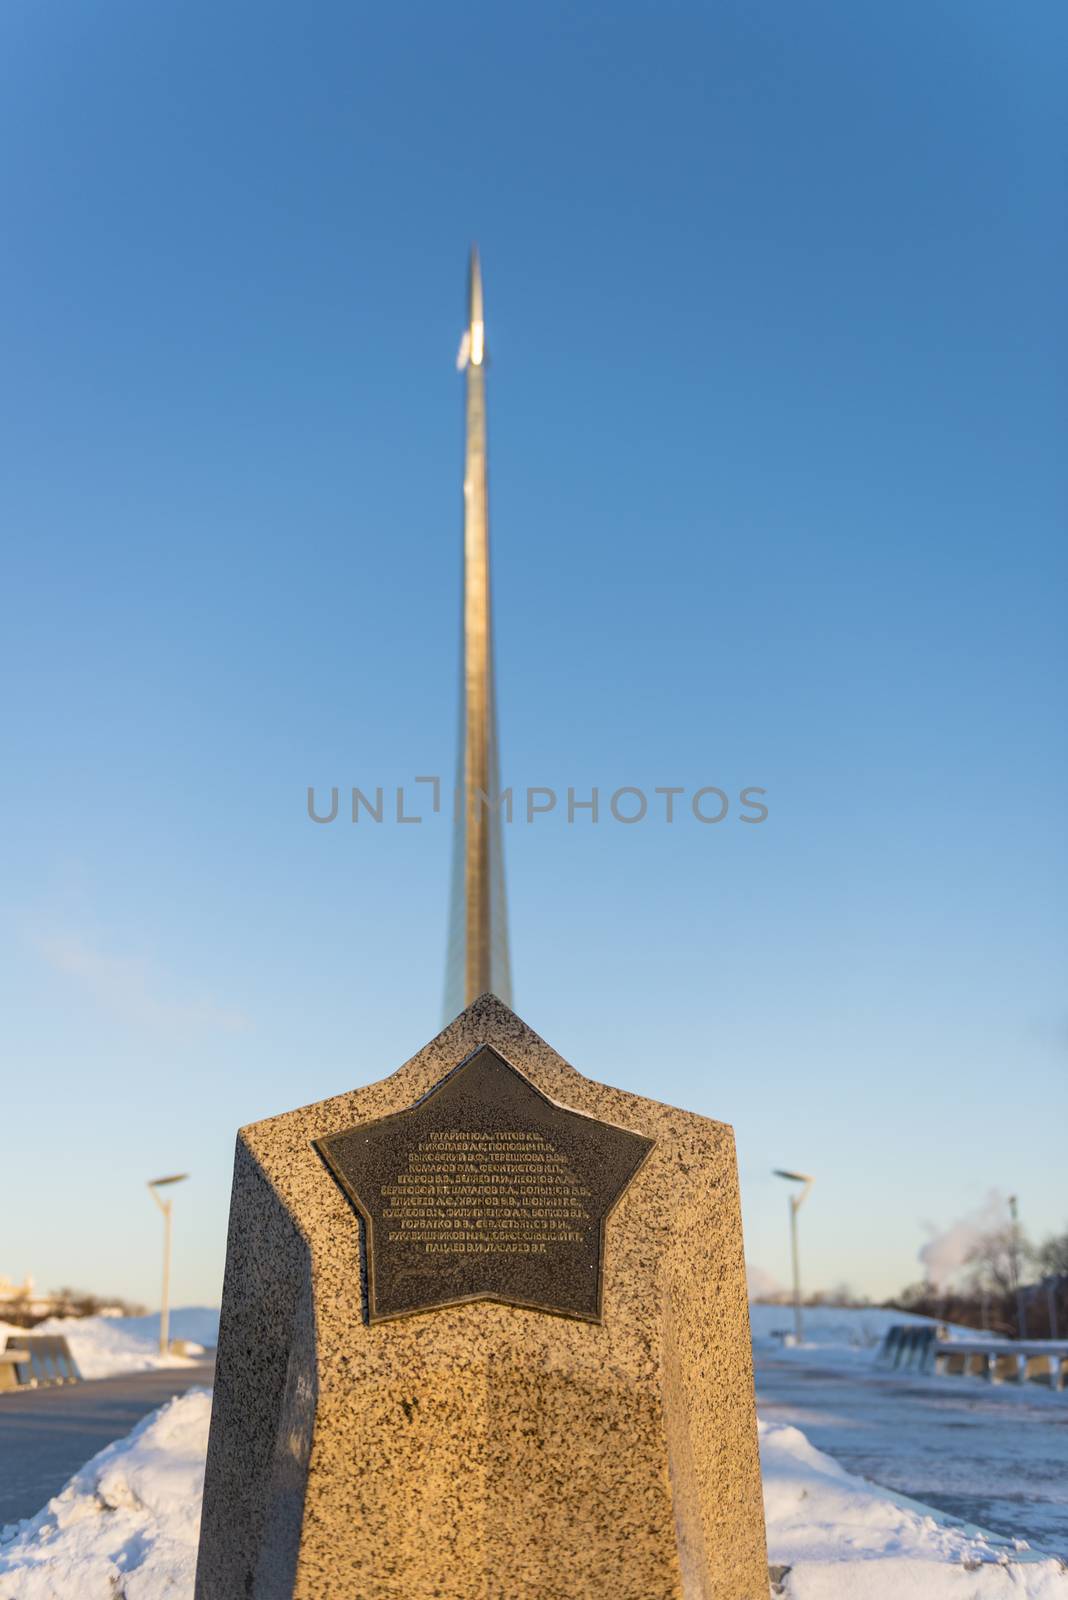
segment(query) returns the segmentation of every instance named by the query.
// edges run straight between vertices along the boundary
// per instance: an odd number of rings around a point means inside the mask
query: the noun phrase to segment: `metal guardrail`
[[[974,1376],[990,1382],[1040,1382],[1059,1392],[1068,1390],[1068,1340],[1020,1341],[981,1336],[953,1339],[946,1337],[945,1330],[937,1325],[892,1325],[885,1336],[877,1357],[880,1364],[898,1369],[909,1369],[941,1376]]]
[[[8,1336],[6,1347],[0,1354],[0,1389],[52,1386],[81,1381],[81,1375],[73,1358],[66,1337],[57,1335],[19,1334]]]
[[[0,1390],[12,1389],[20,1386],[19,1369],[29,1363],[31,1354],[24,1348],[12,1348],[9,1342],[9,1347],[0,1354]]]
[[[938,1326],[925,1324],[902,1324],[891,1326],[887,1331],[877,1357],[880,1364],[898,1368],[908,1368],[925,1367],[932,1347],[942,1331]]]

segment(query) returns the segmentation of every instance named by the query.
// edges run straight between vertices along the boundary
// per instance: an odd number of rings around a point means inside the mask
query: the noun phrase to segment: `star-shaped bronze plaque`
[[[654,1140],[554,1104],[490,1046],[480,1047],[409,1109],[315,1141],[317,1150],[365,1223],[369,1319],[373,1322],[444,1306],[488,1299],[594,1321],[601,1320],[601,1269],[606,1219],[653,1146]]]

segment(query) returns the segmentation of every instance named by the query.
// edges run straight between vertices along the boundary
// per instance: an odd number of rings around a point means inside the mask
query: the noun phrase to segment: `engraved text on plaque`
[[[601,1314],[601,1260],[605,1219],[653,1145],[652,1139],[555,1105],[490,1047],[480,1048],[410,1109],[316,1141],[321,1156],[365,1222],[370,1321],[472,1300],[494,1299],[597,1321]]]

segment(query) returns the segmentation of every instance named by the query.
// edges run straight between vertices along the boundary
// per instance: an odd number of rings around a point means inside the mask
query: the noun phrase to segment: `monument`
[[[486,508],[484,330],[478,258],[472,260],[467,334],[468,450],[465,490],[463,774],[457,867],[463,892],[452,945],[464,1009],[422,1050],[390,1077],[241,1130],[238,1135],[196,1589],[198,1600],[767,1600],[768,1587],[735,1153],[730,1127],[594,1082],[578,1073],[483,984],[508,982],[501,845],[474,790],[491,797],[497,782]]]
[[[460,706],[461,715],[453,849],[450,923],[447,949],[444,1021],[448,1021],[481,993],[489,991],[511,1004],[511,981],[499,795],[500,791],[491,603],[486,414],[486,344],[482,280],[478,249],[473,247],[469,264],[467,321],[457,361],[466,379],[466,437],[463,488],[463,619]]]

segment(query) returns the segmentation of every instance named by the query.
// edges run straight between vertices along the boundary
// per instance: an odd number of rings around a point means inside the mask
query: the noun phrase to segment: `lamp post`
[[[774,1175],[791,1182],[803,1185],[800,1193],[790,1193],[789,1198],[794,1304],[795,1340],[798,1346],[803,1342],[803,1326],[798,1244],[797,1214],[815,1180],[811,1176],[783,1169],[773,1169]]]
[[[1027,1339],[1026,1299],[1021,1282],[1021,1242],[1018,1209],[1018,1199],[1016,1195],[1010,1195],[1008,1201],[1011,1220],[1010,1245],[1010,1268],[1017,1309],[1017,1339]]]
[[[162,1187],[178,1183],[188,1178],[189,1174],[176,1174],[149,1181],[147,1186],[164,1219],[164,1236],[160,1339],[160,1354],[167,1355],[169,1348],[169,1316],[172,1200],[169,1196],[163,1200],[157,1191]]]
[[[1059,1286],[1060,1280],[1059,1275],[1050,1275],[1045,1281],[1047,1296],[1047,1310],[1049,1326],[1049,1338],[1054,1340],[1058,1338],[1057,1300],[1056,1292]]]

